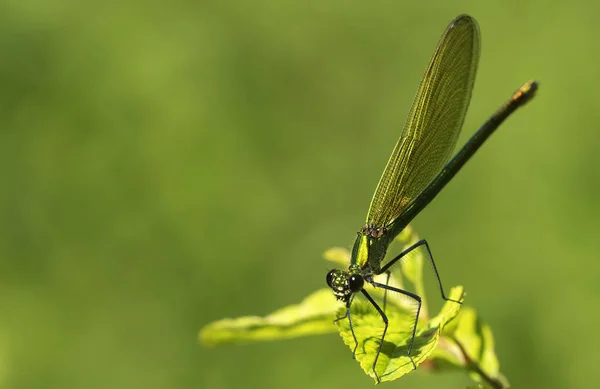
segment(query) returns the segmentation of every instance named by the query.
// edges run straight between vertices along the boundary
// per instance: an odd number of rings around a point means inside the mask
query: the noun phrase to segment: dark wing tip
[[[450,22],[450,27],[452,27],[455,25],[463,23],[476,23],[475,19],[469,15],[467,14],[461,14],[456,17]]]
[[[448,29],[452,29],[458,27],[466,25],[470,25],[472,29],[479,30],[479,27],[477,21],[472,16],[465,14],[461,14],[455,18],[451,21],[448,27]]]

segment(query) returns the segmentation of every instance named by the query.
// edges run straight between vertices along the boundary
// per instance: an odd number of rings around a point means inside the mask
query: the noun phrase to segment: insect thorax
[[[359,233],[365,235],[366,235],[372,238],[378,239],[385,235],[387,231],[387,230],[385,226],[379,227],[372,225],[368,224],[361,228],[361,229]]]
[[[371,225],[367,225],[358,232],[352,251],[351,264],[357,264],[363,269],[369,266],[376,275],[379,270],[381,262],[385,256],[388,244],[387,229],[384,227],[376,227]]]

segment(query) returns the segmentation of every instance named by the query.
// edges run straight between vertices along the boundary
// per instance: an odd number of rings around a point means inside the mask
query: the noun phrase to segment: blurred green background
[[[468,301],[493,328],[502,370],[515,387],[594,387],[600,378],[597,334],[600,268],[596,238],[600,173],[598,39],[597,2],[363,1],[237,1],[187,2],[2,0],[0,6],[0,388],[360,388],[373,386],[337,335],[205,350],[197,344],[197,331],[208,322],[225,317],[267,313],[324,286],[328,265],[320,255],[329,246],[350,246],[364,220],[370,198],[397,137],[429,57],[448,22],[459,13],[470,13],[481,23],[482,55],[474,94],[461,143],[526,80],[534,78],[542,82],[537,99],[509,119],[458,176],[414,222],[417,232],[429,240],[446,286],[464,284]],[[470,381],[460,373],[433,376],[418,371],[387,386],[419,388],[462,387]]]

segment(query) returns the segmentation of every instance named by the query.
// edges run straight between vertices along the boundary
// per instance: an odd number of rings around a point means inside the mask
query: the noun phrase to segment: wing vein
[[[461,15],[453,20],[445,30],[428,65],[408,115],[404,128],[381,177],[370,206],[367,216],[367,225],[378,227],[387,226],[400,216],[407,207],[427,186],[441,170],[450,157],[457,141],[471,97],[479,58],[480,46],[479,28],[476,21],[468,15]]]

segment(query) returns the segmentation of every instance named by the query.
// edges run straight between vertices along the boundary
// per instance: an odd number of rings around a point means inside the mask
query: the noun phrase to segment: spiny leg
[[[371,303],[376,309],[379,313],[384,323],[384,329],[381,338],[378,350],[373,363],[372,368],[374,374],[378,383],[381,382],[380,378],[377,373],[375,368],[378,360],[378,358],[381,352],[384,340],[388,327],[388,319],[384,312],[367,292],[363,289],[361,290],[364,295]]]
[[[391,260],[384,266],[380,270],[379,274],[386,272],[389,268],[397,262],[401,260],[407,255],[418,248],[424,245],[427,251],[427,257],[434,271],[435,276],[437,280],[441,295],[444,300],[462,304],[462,302],[452,299],[446,297],[444,291],[440,277],[436,266],[429,246],[426,240],[422,239],[411,246],[405,250],[397,256]]]
[[[418,305],[414,323],[412,333],[411,339],[408,346],[407,355],[410,359],[414,369],[416,369],[416,365],[411,355],[412,348],[414,343],[415,336],[422,303],[421,297],[413,293],[404,290],[379,283],[375,282],[370,282],[374,287],[378,287],[405,295],[417,301]],[[367,295],[369,299],[382,316],[385,323],[384,336],[387,329],[387,318],[371,298]],[[373,368],[374,369],[377,359],[381,350],[381,346],[383,343],[383,336],[382,341],[377,355],[375,361]]]
[[[352,356],[354,360],[355,358],[355,354],[358,346],[358,342],[353,328],[350,311],[350,307],[353,299],[353,295],[352,297],[346,304],[346,311],[344,315],[344,316],[335,319],[334,322],[335,323],[346,318],[347,317],[349,321],[349,324],[352,335],[355,342],[355,345]]]
[[[385,313],[386,309],[387,291],[387,289],[388,288],[384,289],[383,304],[383,310]],[[389,285],[389,281],[391,273],[389,272],[390,271],[386,272],[387,277],[386,278],[386,286]]]

